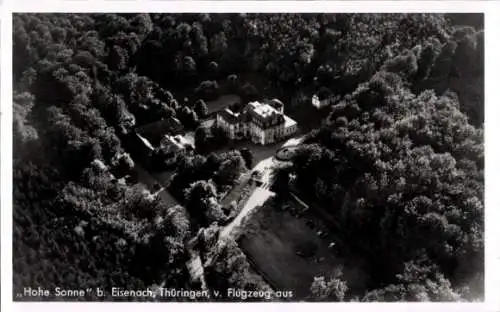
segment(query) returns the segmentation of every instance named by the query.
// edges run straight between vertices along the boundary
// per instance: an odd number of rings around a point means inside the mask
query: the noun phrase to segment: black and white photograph
[[[483,302],[485,295],[485,189],[484,176],[485,24],[484,13],[59,13],[19,13],[12,13],[12,301],[17,302],[71,301],[86,302]]]

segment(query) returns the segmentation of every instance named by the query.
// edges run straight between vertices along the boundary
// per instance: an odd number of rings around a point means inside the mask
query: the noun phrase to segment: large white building
[[[228,134],[229,138],[235,140],[249,138],[255,143],[264,145],[276,142],[292,135],[297,131],[298,127],[296,122],[284,114],[283,105],[279,100],[274,99],[265,103],[257,102],[250,102],[242,109],[237,111],[227,108],[217,114],[216,124]]]

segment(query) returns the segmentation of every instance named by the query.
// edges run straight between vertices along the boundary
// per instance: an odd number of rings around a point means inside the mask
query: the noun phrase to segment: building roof
[[[176,147],[177,151],[185,148],[189,146],[191,146],[190,142],[180,135],[171,136],[169,135],[165,135],[161,142],[161,144],[168,144],[168,145]]]
[[[297,122],[289,117],[285,115],[284,114],[285,122],[285,128],[287,128],[297,125]]]
[[[260,127],[267,128],[273,127],[282,124],[286,124],[288,118],[288,123],[290,124],[296,122],[289,118],[279,111],[274,106],[278,106],[283,104],[278,100],[272,100],[273,105],[267,103],[255,102],[251,102],[246,105],[241,112],[235,112],[228,108],[218,113],[220,116],[229,123],[248,122],[252,121],[258,124]]]
[[[155,145],[158,144],[165,135],[170,135],[179,134],[183,130],[183,126],[177,118],[171,117],[151,123],[138,128],[136,132],[140,134],[143,137],[147,139]]]
[[[278,110],[282,110],[284,106],[284,105],[280,100],[276,99],[271,99],[273,100],[269,100],[267,103],[274,108]]]
[[[279,125],[285,123],[284,115],[271,105],[258,102],[252,102],[247,105],[250,107],[250,114],[252,115],[252,119],[265,128],[267,128]]]
[[[253,111],[258,115],[263,118],[265,118],[269,117],[273,114],[277,112],[273,107],[267,104],[262,104],[258,102],[251,102],[253,103],[248,104],[253,106]]]
[[[146,147],[152,151],[154,150],[154,149],[153,145],[149,142],[149,140],[145,138],[138,133],[136,133],[137,136],[142,142]]]
[[[246,111],[240,112],[235,112],[228,108],[225,109],[219,112],[219,115],[223,117],[227,122],[231,123],[246,122],[250,120],[250,119],[247,112]]]
[[[327,99],[333,96],[333,94],[331,90],[325,87],[321,87],[316,94],[318,98],[320,101],[323,100]]]

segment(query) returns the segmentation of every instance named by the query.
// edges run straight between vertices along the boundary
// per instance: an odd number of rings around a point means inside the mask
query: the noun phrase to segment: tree
[[[216,188],[211,181],[199,180],[201,181],[194,182],[186,191],[186,207],[192,216],[199,222],[201,226],[206,226],[214,222],[220,221],[225,217],[217,200],[217,193]]]
[[[311,295],[311,299],[315,300],[324,301],[343,301],[346,293],[348,289],[346,282],[340,279],[342,275],[341,271],[337,271],[331,278],[327,279],[324,277],[315,277],[310,287]]]
[[[426,91],[418,95],[411,94],[400,77],[394,74],[379,72],[368,83],[360,85],[355,92],[333,107],[328,124],[321,130],[313,132],[306,141],[310,144],[299,148],[293,160],[293,172],[297,175],[296,185],[302,194],[313,198],[332,210],[328,211],[339,220],[339,227],[351,245],[355,244],[371,262],[374,282],[389,287],[397,274],[403,270],[406,262],[415,259],[420,251],[433,260],[424,266],[436,265],[445,279],[451,280],[458,277],[445,269],[451,261],[472,261],[482,247],[483,238],[475,235],[481,226],[480,215],[483,208],[476,198],[482,198],[483,172],[482,131],[469,124],[466,117],[459,109],[457,98],[451,95],[437,96],[434,92]],[[474,236],[475,243],[471,244],[460,237],[466,232]],[[459,255],[451,251],[466,245],[468,251]],[[421,287],[427,287],[423,281],[413,281]],[[403,287],[395,285],[391,294]],[[463,211],[468,211],[466,221],[457,216],[465,217]],[[457,197],[449,197],[450,191]]]
[[[162,102],[160,103],[154,108],[156,108],[156,112],[155,115],[161,119],[168,119],[176,116],[176,114],[175,110],[166,104]]]
[[[219,202],[218,202],[216,198],[212,197],[207,199],[202,202],[202,206],[204,207],[205,211],[206,225],[225,221],[226,217]]]
[[[381,67],[389,72],[397,73],[407,81],[412,81],[413,77],[418,72],[417,58],[413,52],[414,51],[405,51],[405,53],[397,56],[395,58],[387,60],[385,64]]]
[[[247,148],[243,148],[239,150],[239,151],[245,163],[246,168],[250,169],[253,167],[254,157],[252,152]]]
[[[182,69],[182,74],[188,77],[194,75],[196,71],[196,63],[192,56],[186,56],[183,58]]]
[[[153,30],[154,24],[149,14],[147,13],[140,13],[142,14],[137,14],[130,22],[131,27],[133,28],[135,33],[136,33],[143,39]]]
[[[128,153],[123,153],[125,154],[120,154],[118,157],[117,165],[116,166],[119,173],[120,171],[120,175],[126,175],[132,173],[133,170],[135,166],[134,162]]]
[[[226,145],[229,141],[229,137],[227,132],[222,128],[218,126],[214,122],[214,125],[210,128],[213,138],[213,144],[216,146],[222,146]]]
[[[200,99],[196,101],[194,109],[197,114],[200,118],[204,118],[208,116],[208,108],[205,102],[201,99]]]
[[[109,54],[109,59],[108,64],[111,70],[117,70],[121,71],[126,69],[129,61],[129,56],[127,52],[121,47],[117,45],[114,45],[111,49],[110,53]]]
[[[32,142],[37,140],[39,136],[37,130],[27,122],[26,118],[22,110],[18,104],[14,103],[14,112],[13,121],[14,123],[13,134],[15,138],[15,142],[16,144],[20,143],[22,145],[26,143]]]
[[[220,185],[233,185],[236,183],[245,167],[244,160],[239,152],[235,152],[227,156],[227,157],[221,164],[219,169],[216,173],[214,179],[215,182]]]
[[[213,61],[208,64],[208,67],[209,71],[212,75],[212,76],[216,78],[218,74],[219,66],[216,61]]]
[[[179,205],[175,205],[177,206],[170,207],[167,212],[167,217],[168,215],[170,229],[173,231],[172,236],[177,237],[183,241],[190,237],[190,221],[185,208]]]
[[[144,189],[122,184],[118,167],[131,172],[134,165],[121,146],[137,126],[175,116],[188,128],[195,129],[206,114],[205,105],[176,100],[172,94],[160,86],[170,85],[173,91],[196,89],[195,98],[207,101],[219,97],[218,77],[230,75],[223,87],[242,96],[244,102],[261,98],[258,89],[271,89],[282,95],[306,94],[323,85],[341,98],[322,127],[309,133],[285,174],[278,174],[273,188],[281,195],[287,194],[289,183],[294,182],[295,190],[333,216],[333,226],[351,252],[366,260],[369,280],[366,299],[409,300],[453,300],[473,297],[468,288],[482,292],[484,273],[484,144],[482,126],[484,115],[484,27],[480,19],[444,14],[355,14],[13,14],[13,121],[14,147],[13,218],[15,292],[22,292],[23,284],[35,283],[44,288],[80,286],[84,288],[130,287],[143,290],[153,283],[168,288],[185,287],[190,230],[227,220],[218,202],[218,192],[228,190],[250,163],[245,151],[193,156],[158,147],[155,155],[175,155],[175,172],[168,190],[187,206],[189,217],[179,205],[173,209]],[[250,271],[243,254],[232,244],[206,272],[208,287],[262,289],[262,281]],[[315,282],[318,296],[342,297],[342,281],[327,278]],[[215,147],[228,143],[227,134],[215,125],[208,133],[198,132],[198,142],[209,138],[206,146]],[[192,185],[202,181],[211,185],[191,189]],[[194,195],[184,199],[186,189]]]
[[[227,38],[225,33],[223,32],[219,32],[212,37],[210,41],[211,51],[211,53],[215,55],[213,56],[220,57],[224,53],[227,51]]]
[[[31,125],[29,121],[29,115],[31,112],[34,105],[34,96],[27,92],[22,93],[14,95],[13,112],[13,118],[14,126],[13,131],[14,139],[14,143],[19,150],[19,152],[26,147],[30,142],[34,142],[38,140],[39,136],[36,128]]]
[[[269,288],[259,276],[251,272],[250,266],[245,256],[234,241],[229,241],[222,249],[219,256],[212,266],[205,268],[207,284],[210,288],[221,291],[222,294],[227,294],[226,290],[229,288],[235,288],[255,291],[264,290],[269,290]]]
[[[210,134],[210,129],[204,126],[200,126],[196,129],[195,134],[195,144],[196,148],[199,152],[203,153],[208,150],[208,149],[210,145],[210,138],[211,132]]]
[[[184,126],[184,127],[192,129],[197,129],[195,128],[199,125],[199,121],[198,116],[195,111],[190,108],[187,106],[181,106],[177,112],[176,111],[176,115]]]
[[[200,251],[200,256],[203,261],[207,261],[213,253],[215,247],[218,241],[221,227],[214,223],[213,223],[205,228],[201,228],[198,232],[196,237],[198,250]]]
[[[219,90],[219,87],[216,81],[212,81],[206,80],[208,81],[204,81],[195,89],[195,93],[200,99],[207,100],[213,100],[217,99]]]
[[[246,83],[238,90],[243,100],[244,101],[249,100],[247,101],[255,100],[258,95],[258,91],[256,87],[253,85],[249,83]]]
[[[236,92],[238,91],[239,83],[238,76],[235,74],[231,74],[233,75],[229,75],[227,78],[228,85],[231,92]]]
[[[132,30],[136,25],[141,30],[150,30],[146,15],[142,21],[116,14],[17,14],[13,17],[14,71],[14,170],[14,260],[15,292],[22,291],[22,284],[35,282],[43,288],[72,288],[76,284],[88,288],[130,285],[140,290],[161,279],[165,284],[174,287],[180,280],[184,281],[185,247],[180,236],[187,236],[185,223],[179,222],[179,229],[163,235],[155,232],[154,220],[165,215],[166,206],[149,194],[120,183],[114,176],[117,168],[122,167],[128,172],[135,164],[123,150],[114,128],[125,134],[135,126],[135,114],[154,97],[154,84],[147,78],[133,73],[131,66],[146,33],[140,33],[141,39]],[[148,243],[157,241],[149,247],[162,253],[148,253]],[[97,300],[91,296],[86,296],[85,300]],[[128,68],[131,73],[121,73]],[[103,298],[112,299],[105,294]]]
[[[461,299],[460,295],[456,291],[452,289],[451,284],[441,273],[438,273],[435,265],[427,263],[423,265],[419,260],[406,262],[403,273],[396,275],[399,283],[389,285],[383,288],[368,292],[361,301],[417,301],[421,302],[436,301],[440,301],[455,302]]]
[[[198,128],[199,123],[199,119],[197,114],[194,110],[190,110],[190,111],[186,116],[186,127],[194,129],[196,129],[197,126]]]
[[[273,172],[273,182],[271,186],[271,190],[277,194],[279,199],[280,198],[285,198],[289,195],[290,191],[290,175],[292,171],[291,168],[278,168],[280,169],[275,169]]]

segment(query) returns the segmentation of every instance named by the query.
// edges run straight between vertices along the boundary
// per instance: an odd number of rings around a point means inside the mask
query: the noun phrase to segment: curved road
[[[256,208],[263,205],[274,193],[268,190],[270,186],[272,177],[272,169],[279,165],[279,161],[275,160],[274,156],[271,156],[257,163],[251,171],[260,171],[262,174],[262,181],[263,183],[261,187],[257,187],[249,197],[243,208],[237,216],[227,225],[221,229],[219,236],[219,240],[224,240],[229,237],[234,229],[240,226],[244,218],[252,211]],[[286,141],[280,148],[290,146],[294,146],[300,144],[303,140],[305,136],[299,136],[301,137],[292,138]]]

